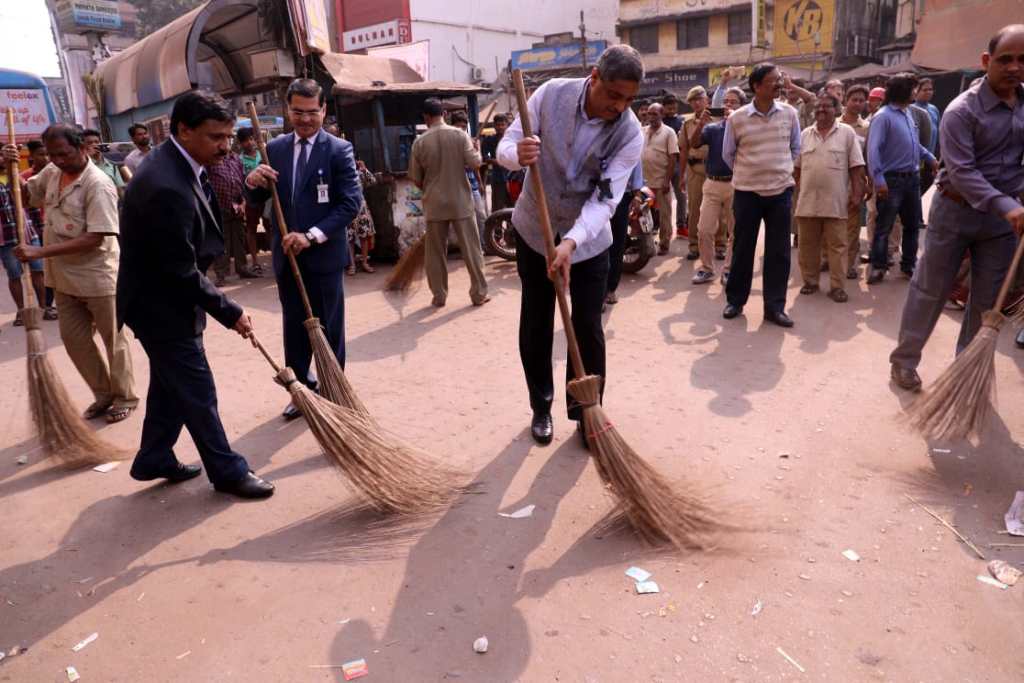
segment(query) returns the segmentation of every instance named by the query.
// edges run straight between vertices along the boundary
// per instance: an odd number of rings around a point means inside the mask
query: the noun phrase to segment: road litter
[[[473,644],[473,648],[474,652],[481,654],[486,653],[489,647],[489,642],[486,636],[481,636],[475,640]]]
[[[369,672],[367,662],[363,659],[358,659],[343,664],[342,666],[343,678],[347,681],[353,680],[368,675]]]
[[[993,577],[1004,584],[1011,586],[1015,585],[1020,579],[1024,573],[1003,560],[993,560],[988,565],[988,570]]]
[[[77,581],[77,583],[82,584],[88,583],[88,582],[92,581],[94,577],[91,576]]]
[[[136,602],[141,602],[145,595],[145,592],[143,592],[137,597]]]
[[[696,645],[699,641],[699,637],[695,634],[690,636],[690,641]]]
[[[633,579],[637,582],[643,582],[648,580],[652,575],[651,573],[639,567],[632,566],[625,571],[625,575]]]
[[[192,653],[191,649],[186,651],[176,656],[176,660],[181,660],[185,658],[191,654]]]
[[[22,455],[24,456],[21,456],[16,459],[16,463],[19,465],[23,465],[27,464],[28,460],[28,456]]]
[[[939,448],[932,448],[933,452],[937,453],[948,454],[952,452],[951,449]]]
[[[536,506],[531,504],[511,513],[504,513],[498,512],[499,516],[515,519],[519,519],[531,517]]]
[[[806,673],[806,670],[794,659],[784,651],[781,647],[777,647],[776,650],[781,655],[790,663],[802,673]]]
[[[811,576],[801,573],[800,575],[799,573],[799,578],[803,580],[811,580]]]
[[[983,583],[994,586],[1003,590],[1007,590],[1010,586],[989,576],[983,575],[977,575],[977,580]]]
[[[980,559],[986,559],[985,555],[964,535],[944,519],[909,495],[905,494],[906,498],[923,509],[927,513],[938,521],[951,531],[962,541],[975,552]]]
[[[763,603],[759,598],[754,605],[751,611],[751,616],[756,616],[763,610]]]
[[[846,549],[848,550],[843,551],[842,555],[849,560],[855,562],[860,562],[861,558],[858,553],[851,549]]]
[[[98,633],[94,632],[77,644],[72,648],[73,652],[79,652],[93,642],[98,638]]]
[[[73,683],[79,680],[80,676],[76,669],[72,666],[68,666],[65,670],[66,675],[69,683]]]
[[[104,463],[91,468],[95,471],[101,473],[107,473],[115,469],[119,466],[120,462],[118,461],[111,461],[113,462]]]
[[[1017,491],[1010,507],[1004,516],[1006,530],[1010,535],[1019,536],[1024,536],[1024,491]]]
[[[0,650],[0,659],[6,657],[8,658],[18,656],[27,652],[28,648],[21,646],[14,646],[9,650],[5,653]]]
[[[351,620],[351,618],[347,618],[340,620],[336,623],[339,625],[343,625],[348,624]]]
[[[641,582],[637,581],[635,585],[636,594],[651,594],[660,593],[660,589],[657,583],[653,581],[645,581]]]

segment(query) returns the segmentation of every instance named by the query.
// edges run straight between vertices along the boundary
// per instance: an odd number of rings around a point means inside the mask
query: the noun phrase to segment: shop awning
[[[208,88],[224,95],[232,95],[251,89],[255,83],[251,62],[251,53],[274,48],[273,39],[259,21],[259,0],[211,0],[207,3],[187,13],[99,65],[96,72],[104,88],[105,115],[113,115],[160,102],[198,87]]]
[[[333,94],[360,99],[369,99],[380,94],[427,94],[439,97],[447,97],[490,92],[487,87],[444,81],[424,81],[420,75],[402,60],[350,54],[327,53],[319,56],[322,64],[334,80]]]
[[[937,70],[980,70],[980,55],[987,50],[989,39],[1003,26],[1024,16],[1024,0],[929,0],[918,27],[917,38],[910,60],[916,65]]]

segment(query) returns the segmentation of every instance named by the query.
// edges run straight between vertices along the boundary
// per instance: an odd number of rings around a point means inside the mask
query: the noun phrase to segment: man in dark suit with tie
[[[287,262],[286,252],[295,255],[314,315],[324,327],[327,339],[342,367],[345,363],[343,273],[348,263],[347,228],[359,211],[362,197],[351,144],[324,131],[325,97],[321,86],[311,79],[296,79],[288,87],[286,96],[293,132],[274,139],[267,146],[269,165],[259,165],[246,179],[247,200],[251,203],[266,202],[270,197],[270,189],[275,184],[290,234],[282,238],[278,229],[271,231],[273,263],[283,315],[283,332],[286,362],[300,380],[315,388],[315,383],[309,376],[312,351],[304,322],[307,317],[293,274]],[[282,413],[287,420],[300,415],[292,403]]]
[[[203,338],[207,314],[247,338],[253,329],[249,316],[211,283],[204,273],[224,248],[220,209],[205,169],[224,158],[230,149],[234,117],[226,103],[218,96],[191,91],[177,99],[170,118],[172,137],[150,153],[126,191],[121,219],[121,257],[117,288],[118,323],[130,326],[150,359],[150,381],[140,448],[132,465],[131,476],[141,482],[161,478],[177,483],[200,475],[201,467],[180,463],[172,450],[183,426],[189,430],[215,489],[247,498],[264,498],[273,494],[274,486],[251,473],[245,458],[231,449],[219,417],[214,380],[204,351]]]

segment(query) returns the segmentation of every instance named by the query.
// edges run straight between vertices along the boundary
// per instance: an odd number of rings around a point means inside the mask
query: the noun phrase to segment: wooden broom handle
[[[555,273],[554,286],[566,336],[569,355],[575,377],[579,379],[583,378],[586,374],[572,322],[564,284],[559,273]],[[535,166],[527,174],[529,181],[533,183],[538,206],[540,226],[545,240],[548,265],[554,260],[556,250],[547,202],[539,167]],[[532,136],[532,128],[530,120],[526,93],[521,70],[515,69],[512,74],[517,100],[521,129],[524,138]]]
[[[249,338],[254,347],[258,349],[273,368],[276,373],[281,373],[282,368],[275,360],[274,358],[259,340],[254,333],[250,333]]]
[[[27,244],[26,233],[24,221],[23,201],[17,163],[11,162],[8,169],[8,177],[14,202],[16,228],[18,243],[22,245]],[[22,269],[20,278],[23,296],[23,307],[26,309],[39,307],[31,277],[31,268],[29,263],[24,263]],[[16,146],[15,119],[14,107],[8,107],[6,114],[8,131],[8,143]]]
[[[1010,267],[1005,277],[996,300],[993,310],[1001,313],[1010,290],[1015,280],[1015,276],[1017,272],[1024,254],[1024,236],[1018,236],[1018,244]]]
[[[294,255],[286,252],[285,255],[288,259],[306,312],[307,319],[314,317],[306,289]],[[248,105],[248,110],[253,129],[260,151],[263,163],[269,166],[270,164],[265,142],[262,135],[254,102],[250,101]],[[271,186],[272,198],[272,203],[276,219],[282,238],[288,235],[289,231],[285,220],[279,197],[276,182]]]

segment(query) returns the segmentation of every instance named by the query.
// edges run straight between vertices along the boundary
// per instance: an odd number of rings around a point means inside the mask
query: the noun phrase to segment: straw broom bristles
[[[318,392],[328,400],[338,405],[346,407],[369,417],[369,411],[354,390],[346,375],[341,369],[333,350],[328,341],[318,318],[311,318],[304,321],[311,343],[312,352],[317,372]]]
[[[460,472],[435,462],[430,456],[385,433],[369,415],[335,404],[319,396],[297,381],[293,370],[279,366],[253,334],[250,339],[276,371],[276,381],[287,389],[329,462],[345,476],[359,495],[377,510],[390,513],[409,514],[432,511],[449,504],[462,488],[458,482],[464,477]]]
[[[422,277],[424,271],[425,257],[425,235],[419,239],[402,255],[394,268],[387,278],[384,287],[386,291],[396,291],[405,292],[410,288],[413,282]]]
[[[640,537],[650,543],[669,543],[681,548],[704,545],[713,531],[728,527],[706,501],[704,496],[696,495],[685,487],[673,486],[635,452],[619,433],[600,406],[601,377],[586,374],[572,322],[563,279],[557,272],[553,280],[559,310],[566,336],[569,356],[575,379],[568,383],[567,390],[582,407],[584,433],[600,475],[606,486],[617,499],[620,507]],[[542,179],[537,168],[533,166],[526,175],[536,192],[540,227],[545,239],[548,263],[552,262],[555,251],[554,238]],[[512,71],[523,137],[531,137],[532,129],[521,70]]]

